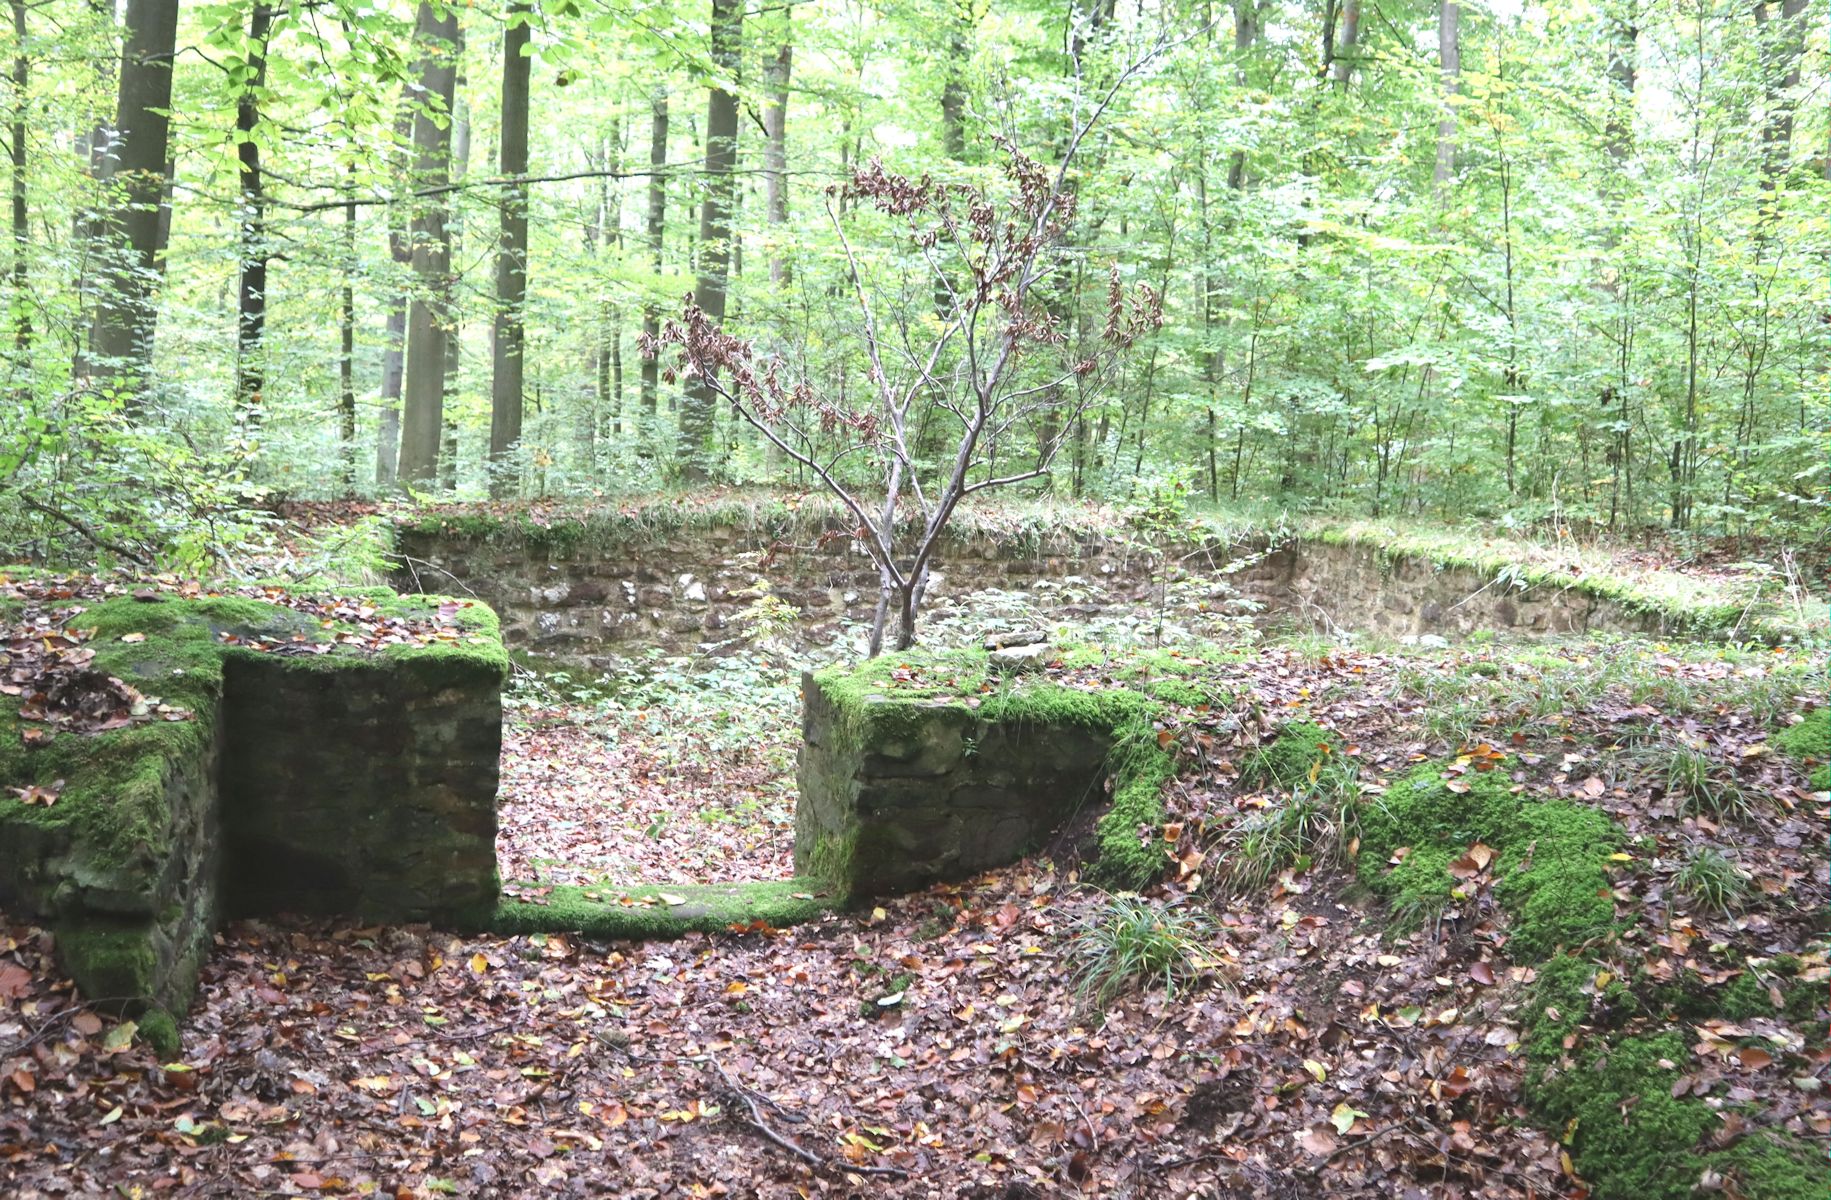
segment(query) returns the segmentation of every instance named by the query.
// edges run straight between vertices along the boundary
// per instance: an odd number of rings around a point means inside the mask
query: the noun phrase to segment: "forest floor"
[[[1633,1200],[1688,1194],[1692,1183],[1730,1197],[1784,1196],[1732,1153],[1777,1131],[1823,1160],[1831,1135],[1825,826],[1831,805],[1776,737],[1825,699],[1816,665],[1797,652],[1679,648],[1640,642],[1357,649],[1300,638],[1242,659],[1218,655],[1205,677],[1217,702],[1175,710],[1162,729],[1182,768],[1168,792],[1171,877],[1146,897],[1196,948],[1173,994],[1160,983],[1123,990],[1102,1014],[1078,983],[1098,963],[1083,932],[1111,915],[1113,898],[1081,882],[1074,850],[787,930],[752,929],[646,945],[283,921],[233,923],[221,933],[175,1062],[157,1062],[124,1025],[79,1005],[52,966],[48,934],[0,917],[0,1191],[9,1196],[715,1196],[1512,1197],[1622,1194],[1620,1181],[1586,1179],[1558,1130],[1533,1117],[1523,1052],[1538,966],[1512,953],[1489,866],[1477,854],[1455,899],[1408,934],[1356,877],[1341,830],[1245,881],[1240,831],[1289,799],[1243,775],[1241,763],[1281,723],[1302,717],[1340,732],[1365,804],[1422,760],[1503,773],[1517,792],[1603,809],[1628,836],[1609,879],[1620,938],[1583,948],[1567,1045],[1675,1028],[1685,1047],[1661,1078],[1712,1112],[1698,1151],[1723,1151],[1680,1191],[1640,1190]],[[792,833],[793,671],[726,662],[723,679],[659,679],[614,701],[545,688],[517,695],[505,746],[501,857],[505,879],[691,881],[784,876]]]

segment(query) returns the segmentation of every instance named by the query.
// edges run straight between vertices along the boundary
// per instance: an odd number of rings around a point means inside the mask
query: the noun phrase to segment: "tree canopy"
[[[992,336],[1020,325],[1062,353],[1023,354],[1014,386],[1058,389],[989,429],[971,470],[1059,496],[1122,500],[1170,479],[1218,504],[1817,537],[1825,533],[1831,160],[1826,23],[1801,0],[1562,0],[1547,4],[1321,0],[1211,4],[948,0],[615,6],[586,0],[478,4],[14,0],[5,99],[12,204],[0,434],[1,538],[17,553],[76,538],[128,557],[207,555],[241,511],[271,494],[582,497],[707,483],[817,485],[817,478],[705,381],[645,359],[640,349],[691,308],[842,411],[869,407],[886,356],[909,359],[955,316],[969,271],[943,264],[895,206],[863,199],[858,182],[880,172],[999,207],[1012,151],[1062,174],[1071,218],[1049,246],[1028,299]],[[1163,319],[1109,368],[1059,379],[1051,371],[1101,348],[1113,287],[1160,296]],[[936,470],[958,450],[943,379],[922,386],[908,414],[911,462]],[[846,485],[884,496],[883,455],[835,465]]]

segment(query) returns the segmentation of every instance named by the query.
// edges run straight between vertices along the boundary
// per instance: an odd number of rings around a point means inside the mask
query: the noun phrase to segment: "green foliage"
[[[1222,835],[1215,875],[1217,885],[1230,893],[1245,894],[1267,888],[1284,869],[1308,869],[1316,860],[1332,856],[1341,847],[1340,824],[1336,814],[1312,793],[1300,791],[1293,796],[1277,801],[1239,820]]]
[[[1665,756],[1664,776],[1667,790],[1681,797],[1686,811],[1703,814],[1719,820],[1746,817],[1756,800],[1737,780],[1717,764],[1705,749],[1687,744],[1662,752]]]
[[[1212,934],[1203,918],[1194,912],[1170,907],[1131,895],[1113,895],[1100,908],[1078,919],[1067,951],[1073,966],[1074,993],[1085,1008],[1097,1013],[1134,988],[1161,987],[1167,998],[1204,973],[1204,947]]]
[[[1190,36],[1114,97],[1099,152],[1077,163],[1073,272],[1051,262],[1051,318],[1090,351],[1105,320],[1107,264],[1165,294],[1168,320],[1122,377],[1073,380],[1088,403],[1066,432],[1035,411],[984,446],[1001,466],[1068,431],[1056,476],[1027,486],[1160,509],[1159,501],[1247,504],[1269,521],[1293,511],[1489,517],[1548,547],[1574,547],[1602,528],[1744,533],[1825,546],[1824,357],[1813,316],[1821,306],[1827,182],[1812,165],[1825,140],[1823,29],[1753,36],[1745,6],[1707,0],[1691,15],[1639,29],[1634,101],[1604,86],[1608,12],[1527,5],[1465,21],[1449,178],[1437,180],[1427,134],[1444,114],[1441,78],[1418,58],[1433,36],[1427,9],[1365,22],[1346,77],[1332,81],[1315,59],[1329,8],[1292,10],[1235,49]],[[338,4],[332,21],[278,15],[250,137],[263,159],[270,304],[259,353],[266,384],[253,412],[235,405],[237,283],[245,206],[223,157],[253,69],[243,10],[185,5],[173,71],[174,183],[152,376],[133,409],[89,387],[79,351],[114,244],[87,218],[115,196],[81,156],[48,148],[113,109],[106,82],[120,51],[113,13],[57,0],[26,14],[27,217],[21,274],[7,277],[0,488],[76,520],[105,542],[186,563],[234,560],[266,493],[320,496],[388,488],[377,462],[388,307],[413,288],[388,239],[413,209],[391,125],[413,58],[410,7]],[[626,172],[646,145],[650,88],[686,97],[704,86],[709,30],[672,12],[580,12],[568,4],[544,15],[533,105],[527,424],[497,476],[530,496],[647,492],[674,477],[679,381],[636,382],[633,313],[671,310],[694,282],[697,132],[676,114],[655,184],[665,218],[656,249],[644,238],[648,180],[602,178],[606,144]],[[1069,69],[1057,22],[1029,9],[966,25],[934,7],[894,2],[868,12],[799,7],[780,24],[797,52],[786,136],[807,171],[838,175],[875,147],[891,168],[956,186],[981,182],[999,134],[1030,150],[1058,147],[1062,112],[1085,109],[1103,72]],[[781,270],[744,270],[731,279],[730,323],[738,337],[804,350],[809,383],[867,378],[843,292],[848,253],[857,258],[881,320],[910,329],[936,309],[922,258],[878,213],[850,208],[844,248],[811,189],[789,186],[785,220],[760,203],[737,209],[735,238]],[[500,197],[481,154],[502,123],[497,76],[473,69],[440,122],[472,128],[471,184],[444,195],[456,254],[444,495],[479,496],[488,486],[492,236]],[[91,553],[76,525],[16,504],[0,506],[0,545],[64,560]],[[743,425],[724,423],[715,470],[725,481],[811,485]],[[923,467],[945,460],[935,429],[948,414],[924,402],[910,454]],[[962,86],[963,126],[935,120],[938,93]],[[742,138],[738,170],[760,169],[763,139]],[[1165,10],[1174,32],[1194,32],[1195,14]]]
[[[1673,887],[1698,907],[1724,915],[1732,914],[1741,904],[1748,892],[1749,880],[1730,858],[1714,847],[1693,848],[1673,879]]]

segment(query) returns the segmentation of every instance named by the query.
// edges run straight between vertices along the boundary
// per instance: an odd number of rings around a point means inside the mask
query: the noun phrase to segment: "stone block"
[[[313,912],[397,921],[467,917],[495,903],[495,802],[501,739],[500,693],[508,667],[492,612],[465,601],[449,640],[362,653],[334,641],[318,620],[283,607],[238,598],[164,599],[144,603],[122,598],[89,609],[109,671],[190,711],[189,721],[147,723],[88,737],[66,733],[22,761],[27,783],[43,770],[67,778],[66,801],[47,809],[0,803],[0,901],[51,925],[62,964],[89,999],[132,1012],[155,1006],[183,1012],[221,913]],[[372,593],[364,598],[414,614],[442,613],[440,601]],[[273,635],[279,652],[252,649],[259,635]]]
[[[912,891],[938,881],[957,880],[1018,859],[1104,793],[1110,732],[1071,721],[987,719],[960,701],[837,696],[819,676],[804,676],[803,742],[799,761],[795,859],[798,873],[824,876],[846,894],[865,896]]]

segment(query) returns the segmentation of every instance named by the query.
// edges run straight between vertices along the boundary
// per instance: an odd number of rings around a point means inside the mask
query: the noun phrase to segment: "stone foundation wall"
[[[865,896],[906,893],[939,881],[956,881],[1023,857],[1086,806],[1102,802],[1110,735],[1081,725],[983,720],[957,701],[929,702],[868,698],[861,703],[836,701],[812,673],[803,677],[803,741],[799,757],[795,852],[796,873],[826,878],[846,895]]]
[[[227,663],[224,767],[225,901],[231,912],[350,914],[374,919],[419,920],[462,912],[493,902],[497,891],[495,836],[501,733],[500,677],[486,671],[427,679],[411,665],[358,664],[331,671],[299,669],[289,660],[245,656]]]
[[[1507,586],[1485,573],[1461,566],[1448,566],[1415,556],[1387,557],[1372,547],[1296,541],[1269,554],[1261,563],[1242,572],[1244,591],[1298,623],[1327,631],[1361,631],[1393,636],[1434,634],[1459,637],[1481,630],[1531,635],[1587,632],[1666,633],[1659,616],[1635,612],[1616,601],[1573,588]]]
[[[0,757],[0,902],[50,925],[63,967],[90,1001],[120,1009],[184,1011],[222,913],[332,912],[376,920],[475,919],[494,905],[498,892],[495,809],[501,741],[501,688],[509,668],[488,610],[472,605],[423,644],[399,640],[355,652],[362,635],[296,611],[243,599],[108,599],[75,619],[94,623],[97,669],[172,700],[187,716],[91,734],[59,733],[44,746]],[[398,605],[398,617],[444,611],[437,602],[380,594],[364,597],[377,608]],[[3,789],[28,784],[60,793],[50,805],[27,806]],[[21,737],[11,711],[0,709],[0,736]]]
[[[850,536],[836,536],[802,547],[784,547],[748,530],[713,528],[652,545],[633,537],[594,545],[534,544],[425,532],[403,533],[401,547],[412,565],[393,580],[397,587],[472,593],[502,613],[505,643],[559,661],[613,670],[619,658],[652,649],[682,654],[742,638],[741,615],[765,580],[777,598],[796,607],[804,645],[831,646],[846,621],[868,623],[878,593],[875,569]],[[1213,581],[1213,598],[1235,592],[1259,605],[1263,624],[1400,635],[1462,635],[1479,630],[1533,634],[1597,631],[1665,632],[1660,619],[1576,588],[1504,586],[1483,572],[1412,556],[1388,556],[1377,546],[1294,539],[1275,548],[1215,544],[1178,550],[1182,577]],[[944,543],[929,599],[970,609],[973,595],[988,589],[1029,592],[1042,610],[1066,621],[1156,603],[1149,561],[1138,551],[1113,540],[1076,534],[1045,548],[987,537],[962,537]]]
[[[660,542],[617,538],[590,547],[476,539],[458,535],[403,532],[398,546],[408,565],[390,580],[396,588],[474,595],[500,614],[505,645],[557,658],[614,666],[613,658],[655,648],[678,654],[741,636],[741,614],[756,601],[758,583],[766,581],[773,597],[797,609],[801,636],[808,645],[831,645],[847,622],[868,623],[878,596],[878,574],[867,554],[848,536],[809,539],[806,545],[785,545],[753,530],[712,528]],[[1046,550],[1015,541],[979,537],[947,540],[941,550],[930,595],[959,597],[987,589],[1024,590],[1043,580],[1078,579],[1092,607],[1144,601],[1149,589],[1148,564],[1140,555],[1100,538],[1069,538]]]

